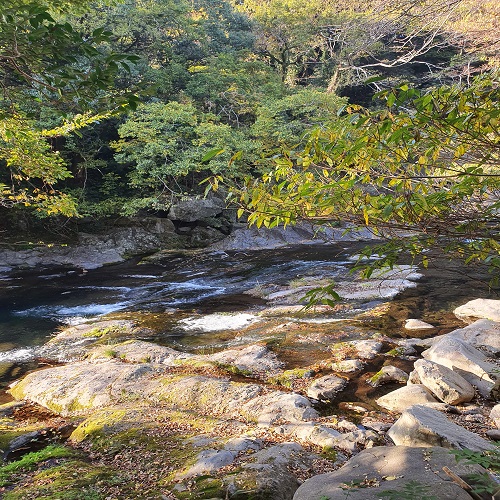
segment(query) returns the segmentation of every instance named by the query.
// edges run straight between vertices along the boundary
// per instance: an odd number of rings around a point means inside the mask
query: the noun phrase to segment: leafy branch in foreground
[[[431,248],[451,256],[458,256],[466,263],[485,262],[492,271],[500,269],[500,224],[498,213],[500,206],[500,89],[499,71],[475,79],[470,87],[449,86],[423,91],[404,85],[377,95],[386,102],[383,110],[369,111],[357,106],[346,107],[328,126],[311,132],[302,151],[288,151],[275,160],[275,169],[258,179],[247,178],[245,184],[232,190],[233,199],[240,205],[240,215],[247,212],[249,223],[269,227],[292,224],[304,219],[320,225],[345,224],[350,228],[366,228],[387,239],[383,258],[376,262],[376,266],[393,265],[405,250],[409,250],[417,262],[426,266],[429,258],[425,250]]]

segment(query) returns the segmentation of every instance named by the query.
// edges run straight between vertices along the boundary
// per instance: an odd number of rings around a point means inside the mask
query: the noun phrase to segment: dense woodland
[[[0,206],[4,236],[35,228],[48,228],[61,234],[84,222],[138,215],[163,215],[174,200],[223,186],[251,221],[270,226],[307,218],[324,223],[340,222],[417,231],[423,238],[407,243],[414,253],[448,235],[443,247],[464,254],[466,259],[498,259],[498,247],[499,83],[500,15],[497,0],[370,0],[366,1],[320,0],[203,0],[41,1],[5,0],[0,20]],[[481,242],[464,252],[463,242],[480,234]]]

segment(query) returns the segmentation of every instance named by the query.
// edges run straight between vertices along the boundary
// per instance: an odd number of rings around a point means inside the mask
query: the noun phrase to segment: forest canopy
[[[251,222],[272,225],[308,218],[323,223],[350,223],[388,230],[403,229],[419,233],[411,251],[438,244],[472,259],[496,259],[498,144],[498,4],[493,0],[353,1],[250,0],[246,1],[174,0],[69,1],[65,2],[8,0],[0,18],[0,208],[8,225],[49,217],[52,222],[76,216],[92,220],[142,213],[153,214],[165,211],[178,196],[203,194],[205,178],[228,183]]]

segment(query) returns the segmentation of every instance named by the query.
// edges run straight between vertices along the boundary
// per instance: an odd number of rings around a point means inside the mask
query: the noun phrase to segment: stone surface
[[[499,429],[500,427],[500,404],[496,404],[492,409],[489,416],[490,418]]]
[[[459,374],[471,384],[477,387],[481,394],[486,397],[489,397],[491,393],[497,391],[497,382],[495,373],[498,371],[499,367],[498,363],[490,362],[484,354],[475,348],[455,338],[446,336],[442,338],[429,349],[423,352],[422,356],[426,359],[448,367]]]
[[[397,446],[419,446],[423,447],[440,446],[447,448],[466,449],[474,451],[481,451],[493,449],[492,444],[478,435],[469,431],[464,428],[459,426],[447,418],[440,411],[421,405],[415,405],[403,412],[401,416],[389,430],[388,435],[394,442]]]
[[[228,486],[228,498],[242,499],[248,499],[252,498],[259,499],[290,500],[300,484],[293,472],[310,470],[314,461],[318,459],[318,455],[306,451],[298,443],[283,443],[261,450],[246,458],[239,472],[227,476],[224,480]]]
[[[0,262],[10,268],[32,268],[40,266],[74,266],[83,269],[93,269],[107,264],[121,262],[133,255],[143,254],[155,251],[161,248],[180,248],[184,246],[186,239],[175,233],[175,227],[169,219],[152,218],[130,219],[124,220],[122,227],[107,228],[106,232],[101,234],[91,234],[80,232],[78,236],[78,243],[61,246],[56,245],[39,247],[27,250],[0,250]]]
[[[417,372],[420,382],[430,390],[437,398],[446,403],[453,405],[471,401],[475,395],[474,387],[461,376],[449,368],[425,359],[420,359],[415,362],[415,371]]]
[[[481,318],[500,322],[500,300],[488,299],[483,299],[479,298],[468,302],[463,305],[458,307],[454,310],[454,314],[460,319],[467,321],[474,321],[474,319]]]
[[[217,215],[222,213],[225,207],[225,202],[221,199],[212,197],[200,199],[195,198],[179,201],[171,207],[168,213],[168,218],[172,220],[187,222],[193,222]]]
[[[333,472],[315,476],[305,481],[295,493],[292,500],[317,500],[321,499],[338,500],[346,499],[353,500],[380,500],[382,491],[402,491],[410,480],[416,481],[425,488],[426,493],[440,500],[470,500],[470,496],[459,486],[452,482],[442,469],[445,465],[460,475],[466,472],[484,473],[484,469],[479,466],[469,466],[457,465],[454,456],[446,449],[437,447],[425,449],[402,446],[392,447],[381,446],[362,451],[339,469]],[[360,483],[365,483],[359,487],[351,486]]]
[[[382,342],[375,340],[355,340],[347,343],[356,349],[358,357],[364,359],[372,359],[376,357],[380,352],[383,346]]]
[[[416,330],[428,329],[432,329],[436,328],[432,325],[421,320],[410,318],[412,319],[407,319],[405,322],[404,328],[408,330]]]
[[[385,365],[374,375],[366,381],[373,387],[377,387],[383,384],[390,382],[406,383],[409,377],[407,373],[400,369],[394,366],[390,365]]]
[[[364,363],[362,361],[355,359],[347,359],[341,361],[332,363],[331,367],[333,371],[344,373],[352,373],[360,370],[364,367]]]
[[[154,369],[146,364],[127,364],[112,360],[98,365],[87,362],[79,362],[38,371],[31,373],[11,387],[10,392],[15,399],[27,399],[46,407],[62,415],[76,414],[94,408],[110,405],[125,398],[144,396],[153,384]]]
[[[335,398],[337,394],[343,390],[347,384],[347,380],[333,375],[327,375],[314,380],[307,390],[307,396],[314,399],[321,400],[331,400]]]
[[[377,399],[376,403],[380,406],[390,411],[402,412],[412,405],[431,403],[437,403],[438,401],[432,396],[430,392],[424,385],[412,384],[393,391]]]
[[[475,322],[463,328],[455,330],[447,334],[447,337],[458,339],[465,343],[495,355],[500,352],[500,323],[486,319],[475,321]]]
[[[241,370],[249,371],[253,373],[266,372],[274,372],[280,369],[284,364],[277,359],[277,356],[266,347],[262,345],[252,345],[239,349],[233,349],[225,350],[215,354],[206,356],[207,360],[234,366]]]

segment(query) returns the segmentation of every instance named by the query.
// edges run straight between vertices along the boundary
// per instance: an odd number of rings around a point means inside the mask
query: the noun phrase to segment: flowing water
[[[36,346],[43,343],[59,328],[98,317],[131,318],[140,319],[155,332],[155,341],[181,349],[220,348],[237,343],[234,331],[245,329],[257,338],[263,327],[256,314],[267,305],[264,300],[244,292],[273,286],[277,289],[312,275],[331,280],[349,280],[349,271],[353,263],[351,256],[359,250],[360,244],[305,246],[284,249],[247,252],[172,253],[156,263],[141,263],[138,259],[89,271],[73,268],[47,269],[14,272],[0,276],[0,362],[23,362],[36,357]],[[385,333],[402,334],[401,323],[405,316],[432,320],[443,327],[453,326],[451,308],[473,298],[490,296],[483,276],[466,276],[452,272],[450,265],[441,263],[438,268],[427,270],[417,286],[399,294],[391,304],[388,314],[373,326]],[[314,339],[314,331],[332,333],[336,321],[377,305],[373,300],[350,300],[348,306],[325,318],[302,319],[294,329],[307,332]],[[288,358],[311,355],[296,348],[289,350]],[[352,337],[359,333],[355,329],[348,334]],[[344,326],[344,333],[353,326]],[[283,318],[273,320],[277,325]]]

